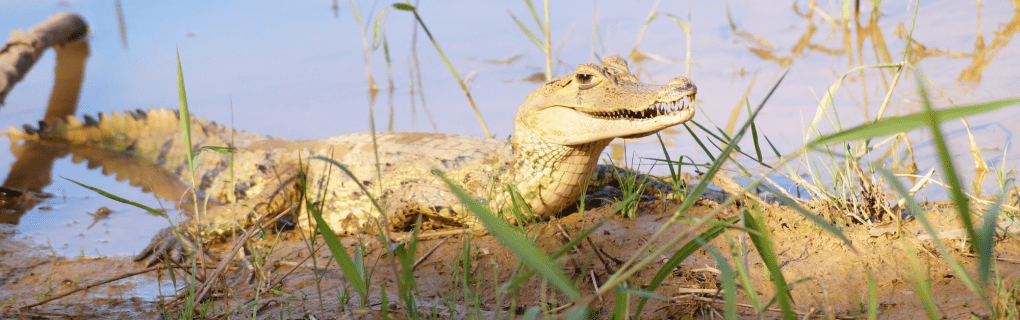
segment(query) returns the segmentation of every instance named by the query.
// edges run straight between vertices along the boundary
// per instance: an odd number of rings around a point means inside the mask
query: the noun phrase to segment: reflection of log
[[[80,41],[89,30],[82,18],[72,13],[59,13],[51,16],[45,21],[25,32],[20,30],[12,32],[7,44],[0,51],[0,106],[15,84],[23,78],[47,48],[54,47],[57,56],[55,83],[44,119],[50,123],[57,119],[71,115],[75,112],[84,73],[84,67],[89,51],[87,42]],[[51,173],[54,160],[67,154],[68,150],[49,150],[32,145],[25,145],[14,143],[11,148],[18,160],[12,166],[12,170],[0,189],[0,223],[17,224],[23,214],[39,201],[32,194],[39,191],[51,182]]]
[[[14,84],[20,81],[31,68],[34,63],[48,47],[59,45],[79,39],[87,34],[88,28],[85,22],[80,16],[70,13],[60,13],[52,15],[45,21],[25,32],[20,30],[12,32],[6,44],[0,51],[0,105],[1,105]]]
[[[54,47],[56,54],[56,63],[54,84],[44,118],[47,123],[52,123],[57,119],[62,119],[75,113],[84,77],[84,67],[90,51],[87,41],[73,41]]]

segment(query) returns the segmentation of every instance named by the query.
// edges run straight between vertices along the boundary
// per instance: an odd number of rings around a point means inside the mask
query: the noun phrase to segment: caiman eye
[[[579,83],[579,84],[584,85],[590,84],[593,78],[594,77],[590,74],[588,74],[580,73],[576,75],[576,78]]]

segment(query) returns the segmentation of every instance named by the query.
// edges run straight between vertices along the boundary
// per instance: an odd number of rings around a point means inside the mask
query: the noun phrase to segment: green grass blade
[[[866,269],[867,274],[868,278],[868,299],[867,320],[876,320],[879,306],[878,302],[877,293],[877,287],[876,282],[872,273],[870,269]]]
[[[764,310],[757,291],[754,287],[754,283],[748,269],[746,257],[746,244],[742,239],[740,243],[735,246],[733,254],[735,258],[735,264],[738,274],[741,287],[745,292],[745,294],[751,305],[756,310]]]
[[[777,261],[777,257],[773,249],[764,221],[756,218],[746,210],[742,210],[743,216],[747,224],[746,226],[751,229],[757,231],[757,233],[747,233],[751,239],[768,271],[770,272],[783,315],[785,319],[797,319],[792,308],[792,297],[790,293],[789,288]]]
[[[541,309],[537,307],[529,307],[531,308],[527,308],[523,315],[521,317],[522,320],[533,320],[537,318],[537,316],[541,311]]]
[[[234,149],[236,148],[229,147],[207,146],[203,146],[203,147],[198,148],[197,153],[201,153],[203,151],[211,151],[222,154],[228,154],[236,150]]]
[[[709,157],[710,162],[715,163],[716,159],[705,145],[698,136],[694,134],[693,130],[691,129],[687,123],[682,124],[684,127],[695,141],[705,153],[705,155]],[[694,122],[693,120],[689,122]]]
[[[685,76],[690,76],[690,67],[692,63],[691,52],[692,45],[691,44],[691,32],[689,24],[684,21],[680,18],[672,14],[668,14],[666,15],[680,25],[684,32],[686,40]]]
[[[365,26],[362,16],[357,8],[354,4],[353,1],[348,0],[349,6],[352,12],[352,13],[356,19],[356,21],[359,26]],[[394,4],[395,8],[398,4]]]
[[[187,159],[190,171],[195,171],[193,149],[191,138],[190,114],[187,101],[184,81],[182,67],[178,49],[177,54],[177,78],[179,105],[178,115],[179,119],[180,127],[186,148]]]
[[[648,290],[643,290],[632,288],[617,287],[613,289],[616,291],[614,292],[623,293],[627,295],[633,295],[648,298],[660,300],[665,301],[666,299],[660,295],[652,291]]]
[[[979,243],[981,239],[977,238],[969,208],[969,201],[964,193],[953,163],[952,159],[940,127],[940,123],[944,121],[941,114],[937,113],[932,107],[927,93],[918,77],[916,81],[918,89],[924,108],[922,114],[926,124],[932,135],[932,143],[935,145],[943,176],[947,183],[951,198],[959,212],[960,217],[968,235],[969,239],[973,239],[970,244],[973,250],[977,251],[981,244]]]
[[[689,24],[684,21],[680,18],[672,14],[666,14],[666,15],[679,25],[683,30],[685,34],[689,35],[690,33],[690,28]]]
[[[649,160],[659,162],[661,162],[665,164],[685,166],[708,167],[708,164],[701,164],[690,162],[681,162],[683,155],[681,158],[677,160],[672,160],[656,158],[646,157],[641,157],[641,159]]]
[[[544,50],[544,45],[542,41],[522,22],[508,9],[508,13],[521,30],[521,31],[525,33],[532,42],[539,48]]]
[[[341,268],[345,276],[361,297],[363,300],[368,298],[368,288],[362,272],[355,263],[346,249],[341,243],[335,233],[331,230],[322,217],[322,212],[309,201],[306,206],[316,222],[316,227],[322,236],[335,260]]]
[[[710,253],[717,262],[717,266],[720,272],[720,278],[723,286],[724,304],[724,315],[726,319],[736,319],[737,315],[736,304],[736,287],[734,279],[734,273],[732,269],[725,258],[721,255],[719,251],[702,241],[701,239],[695,238],[698,243]]]
[[[417,314],[417,305],[416,300],[417,287],[416,280],[414,276],[414,262],[418,244],[418,238],[421,227],[421,215],[417,219],[411,236],[406,244],[399,245],[395,251],[397,253],[398,259],[401,265],[399,287],[401,296],[405,305],[406,310],[411,314]]]
[[[933,294],[931,284],[930,271],[923,268],[915,255],[906,254],[906,257],[909,263],[908,272],[903,279],[913,288],[914,294],[920,301],[926,313],[928,319],[934,320],[943,318],[939,316],[939,308],[933,299]]]
[[[782,156],[781,154],[767,136],[767,135],[762,134],[769,146],[772,150],[777,158],[782,158]]]
[[[671,275],[674,269],[689,256],[702,247],[700,243],[692,241],[686,244],[674,253],[660,268],[646,287],[648,291],[654,291],[667,277]],[[701,239],[706,243],[711,241],[726,230],[730,226],[738,220],[734,217],[720,223],[708,229],[708,230],[697,236],[697,239]],[[641,298],[634,314],[639,316],[643,308],[647,301],[647,298]]]
[[[530,0],[524,0],[524,1],[528,8],[530,13],[535,21],[536,25],[542,28],[543,24],[535,7],[532,1]],[[544,29],[543,32],[544,34]]]
[[[580,307],[575,308],[567,313],[566,319],[575,320],[581,320],[598,319],[597,314],[592,313],[592,311],[588,305],[585,305]]]
[[[689,191],[686,197],[671,218],[670,222],[678,221],[681,217],[681,214],[691,207],[699,200],[701,195],[705,190],[710,180],[721,168],[726,161],[719,160],[711,165],[699,183]],[[621,284],[624,280],[649,263],[652,259],[646,258],[633,265],[629,264],[634,260],[629,261],[621,267],[621,271],[610,277],[599,289],[602,292]],[[778,87],[788,72],[788,71],[780,77],[772,88],[755,109],[748,117],[748,121],[741,126],[732,140],[737,143],[747,131],[750,123],[764,107],[765,104]],[[736,147],[736,143],[730,143],[726,147],[720,154],[719,159],[728,159],[729,155]],[[678,238],[674,238],[670,243],[675,243],[679,242]]]
[[[992,267],[991,262],[993,255],[995,236],[997,225],[996,223],[1001,207],[1004,198],[1008,196],[1009,189],[1002,185],[1002,191],[985,214],[983,218],[984,222],[977,233],[978,241],[976,242],[978,246],[977,250],[979,262],[979,266],[978,271],[980,282],[983,286],[988,284],[989,275]]]
[[[763,160],[762,153],[759,141],[757,129],[755,124],[752,120],[751,125],[751,134],[758,162],[761,162]],[[747,108],[748,113],[752,112],[751,111],[749,100],[745,98],[745,104]]]
[[[845,142],[893,134],[929,126],[929,122],[925,117],[933,114],[941,122],[992,111],[1020,103],[1020,98],[1014,98],[974,104],[951,108],[918,113],[896,117],[890,117],[831,134],[822,136],[806,144],[807,148],[815,148],[825,145],[840,142]]]
[[[128,200],[105,191],[95,187],[90,186],[68,178],[62,176],[62,178],[99,194],[110,199],[123,203],[137,207],[157,216],[169,219],[168,215],[163,212],[133,201]]]
[[[396,9],[404,11],[415,11],[415,7],[411,5],[407,4],[399,3],[395,3],[391,5]]]
[[[374,51],[379,46],[380,42],[385,42],[385,35],[382,31],[385,27],[385,22],[387,21],[388,13],[390,12],[387,8],[383,8],[376,16],[373,22],[373,30],[372,43],[371,47]],[[387,63],[389,64],[388,52],[387,55]]]
[[[733,140],[727,137],[721,137],[711,130],[698,122],[694,120],[691,120],[684,124],[690,123],[696,126],[711,137],[718,141],[722,141],[727,142]],[[714,131],[720,132],[725,136],[725,134],[722,130],[717,128],[718,129]]]
[[[927,217],[927,214],[921,206],[912,198],[904,185],[888,169],[881,167],[877,167],[876,170],[889,184],[893,189],[893,191],[904,199],[907,207],[916,219],[921,223],[925,230],[932,238],[932,242],[938,251],[946,260],[957,276],[965,285],[970,291],[980,294],[984,294],[978,288],[973,278],[963,266],[948,250],[938,237],[938,233],[931,222]]]
[[[628,308],[629,296],[625,292],[621,291],[622,287],[616,287],[614,290],[614,298],[615,296],[614,304],[613,315],[612,319],[617,320],[624,320],[628,319],[627,314]]]
[[[366,270],[364,262],[364,253],[362,249],[362,245],[359,243],[355,245],[355,252],[353,256],[351,256],[353,263],[354,269],[358,272],[358,276],[364,281],[370,278],[366,275]],[[366,283],[367,286],[367,280]]]
[[[722,151],[717,159],[704,175],[704,178],[690,191],[689,196],[685,198],[681,204],[677,213],[683,212],[693,206],[695,202],[699,200],[700,196],[708,186],[709,181],[722,167],[725,162],[723,159],[727,159],[732,151],[737,148],[737,143],[743,136],[752,122],[763,108],[765,104],[778,87],[788,72],[788,69],[777,81],[762,101],[748,117],[748,119],[733,138]]]
[[[663,140],[662,139],[661,134],[657,131],[656,135],[661,147],[665,158],[664,160],[670,172],[670,177],[675,185],[680,178],[677,174],[676,169],[673,161],[671,161],[668,151]]]
[[[453,66],[449,59],[439,45],[437,41],[433,36],[419,15],[415,7],[409,4],[394,3],[393,7],[399,10],[411,12],[430,40],[454,77],[465,95],[479,122],[487,138],[493,138],[489,131],[485,122],[466,85]]]
[[[451,181],[439,170],[431,171],[446,183],[465,206],[470,209],[489,231],[527,264],[573,300],[577,300],[581,297],[581,293],[574,284],[566,275],[567,274],[523,235],[517,232],[509,223],[493,214],[488,207],[473,198]]]
[[[611,217],[615,216],[622,208],[622,206],[618,206],[604,219],[603,219],[590,228],[586,230],[567,243],[562,246],[550,255],[551,259],[557,259],[570,250],[575,247],[586,238],[594,231],[602,226]],[[530,270],[516,278],[516,280],[505,286],[504,291],[513,291],[520,287],[525,281],[529,279],[535,274],[536,270]]]
[[[760,185],[771,193],[788,207],[792,208],[806,218],[810,220],[815,224],[837,237],[846,245],[852,249],[854,248],[849,239],[845,237],[839,229],[834,225],[823,219],[815,214],[810,212],[801,206],[795,201],[768,185]]]
[[[368,295],[368,289],[364,272],[363,262],[359,256],[357,263],[351,257],[334,232],[330,229],[321,216],[321,211],[315,206],[311,204],[311,200],[308,198],[306,205],[307,209],[312,215],[316,221],[316,227],[323,237],[335,259],[340,266],[344,274],[351,282],[351,284],[361,296],[363,301],[367,301]],[[354,181],[359,181],[347,167],[330,158],[322,157],[313,157],[313,159],[323,160],[341,170]],[[362,183],[357,184],[366,195],[370,198],[373,205],[382,215],[386,212]]]
[[[316,156],[311,159],[316,159],[324,161],[340,169],[349,177],[354,181],[362,181],[357,179],[354,175],[345,165],[341,164],[335,160],[330,158],[320,156]],[[357,184],[359,187],[371,201],[373,205],[381,214],[385,214],[385,211],[372,194],[363,184],[359,183]]]

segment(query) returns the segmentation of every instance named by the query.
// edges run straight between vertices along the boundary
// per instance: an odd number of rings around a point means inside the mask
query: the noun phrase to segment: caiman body
[[[692,118],[695,113],[691,105],[697,88],[686,78],[678,76],[662,87],[640,83],[618,55],[604,59],[601,65],[584,64],[570,75],[547,82],[530,95],[518,109],[514,134],[507,140],[427,133],[377,133],[374,142],[372,134],[355,134],[314,141],[293,141],[243,133],[199,119],[191,118],[191,146],[182,139],[178,114],[167,109],[100,115],[99,121],[88,117],[83,121],[72,117],[47,123],[41,129],[10,130],[11,140],[50,140],[126,153],[164,167],[188,181],[191,175],[186,154],[187,148],[198,151],[201,146],[233,146],[232,154],[202,153],[194,171],[198,191],[218,203],[187,224],[209,233],[222,233],[247,225],[263,214],[288,211],[300,204],[320,207],[325,222],[336,232],[350,232],[374,221],[385,221],[394,229],[406,228],[418,215],[445,224],[464,224],[473,218],[443,182],[432,171],[437,169],[512,222],[519,216],[509,213],[512,203],[526,202],[535,216],[546,219],[576,202],[587,182],[606,183],[614,177],[613,167],[596,163],[603,149],[616,137],[632,138],[649,135]],[[303,210],[295,210],[300,228],[314,231],[314,220]],[[357,179],[352,179],[335,164],[346,166]],[[377,199],[386,215],[374,208],[371,198]]]

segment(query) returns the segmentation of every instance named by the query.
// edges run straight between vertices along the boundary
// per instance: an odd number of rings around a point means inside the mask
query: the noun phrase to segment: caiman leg
[[[447,187],[429,183],[410,183],[405,185],[398,191],[388,194],[384,197],[383,206],[393,219],[389,223],[393,230],[406,231],[414,227],[415,222],[419,214],[426,218],[439,222],[444,225],[461,225],[467,223],[473,215]]]
[[[270,219],[287,212],[295,212],[300,206],[302,194],[300,171],[295,167],[277,167],[262,174],[267,184],[261,193],[238,201],[233,204],[225,204],[209,207],[198,220],[194,216],[177,226],[181,237],[192,238],[197,234],[201,238],[207,235],[225,235],[231,232],[251,225],[260,218]],[[146,266],[151,266],[163,259],[182,261],[188,252],[194,250],[194,246],[186,239],[178,239],[171,226],[159,232],[145,249],[134,258],[135,262],[145,260]]]

